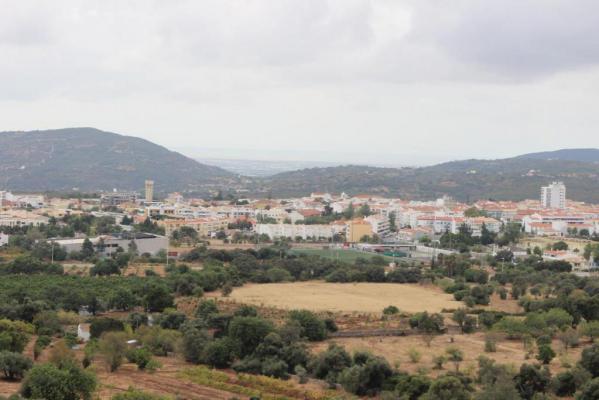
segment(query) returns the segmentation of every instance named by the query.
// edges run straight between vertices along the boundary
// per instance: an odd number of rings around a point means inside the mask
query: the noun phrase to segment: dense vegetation
[[[161,367],[155,357],[178,353],[191,363],[284,379],[294,373],[304,382],[311,377],[326,381],[331,388],[339,386],[356,395],[380,395],[384,398],[471,399],[533,399],[544,393],[567,396],[577,392],[582,400],[594,398],[599,382],[599,344],[584,348],[579,363],[552,377],[546,365],[557,356],[551,339],[557,339],[567,347],[580,346],[581,337],[599,338],[599,279],[573,276],[569,263],[557,261],[549,262],[534,254],[516,260],[508,250],[486,260],[494,273],[466,254],[439,256],[431,268],[405,264],[386,272],[383,258],[358,259],[352,264],[311,256],[298,256],[289,252],[284,242],[260,250],[222,251],[198,247],[188,254],[187,261],[202,261],[203,269],[195,270],[184,264],[170,265],[165,276],[122,276],[123,264],[112,258],[97,260],[91,276],[65,275],[60,267],[38,257],[33,247],[24,255],[0,264],[3,275],[0,281],[0,369],[7,379],[23,379],[21,395],[27,398],[66,399],[89,398],[98,383],[88,367],[96,360],[103,360],[111,371],[117,371],[126,359],[142,370],[151,371]],[[488,333],[484,351],[495,352],[497,334],[521,340],[530,354],[530,361],[515,371],[482,356],[476,375],[460,370],[464,354],[450,345],[434,362],[442,372],[436,380],[423,373],[410,374],[382,358],[366,352],[348,353],[344,348],[332,345],[317,355],[308,351],[307,342],[324,340],[337,329],[335,321],[306,310],[291,310],[282,321],[266,319],[256,308],[246,306],[231,310],[222,309],[215,301],[200,299],[205,292],[221,290],[224,295],[245,282],[273,282],[323,279],[333,282],[349,282],[436,283],[466,306],[451,312],[451,318],[464,334],[482,330]],[[429,345],[434,338],[447,332],[447,323],[441,314],[418,313],[407,317],[408,326]],[[83,311],[89,315],[91,340],[85,347],[83,362],[76,361],[69,349],[76,341],[70,327],[82,318],[76,314]],[[519,301],[525,312],[519,315],[476,309],[477,304],[487,305],[494,292],[503,299],[510,297]],[[36,357],[54,340],[50,362],[35,364],[22,354],[33,333],[38,336],[34,351]],[[193,312],[184,313],[174,308],[175,297],[200,298]],[[383,318],[400,318],[400,310],[391,306],[384,309]],[[96,316],[100,311],[126,311],[126,317]],[[152,398],[133,391],[118,398]],[[139,345],[130,349],[125,343],[133,337]],[[444,363],[451,363],[453,367],[445,371]]]

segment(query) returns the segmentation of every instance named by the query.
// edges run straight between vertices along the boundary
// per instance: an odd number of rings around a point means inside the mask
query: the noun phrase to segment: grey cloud
[[[592,0],[504,0],[500,1],[475,1],[435,2],[433,8],[428,1],[416,6],[414,37],[431,41],[450,58],[479,67],[500,78],[505,77],[521,80],[599,64],[599,3]]]

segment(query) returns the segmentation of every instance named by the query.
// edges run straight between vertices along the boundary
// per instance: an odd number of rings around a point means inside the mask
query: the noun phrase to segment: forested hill
[[[323,168],[314,168],[282,173],[267,178],[244,178],[220,168],[206,165],[143,139],[106,132],[91,128],[70,128],[56,130],[0,133],[0,190],[27,191],[69,191],[76,187],[82,191],[110,190],[114,188],[130,190],[142,190],[146,179],[154,179],[157,193],[179,191],[207,197],[219,190],[234,194],[240,189],[253,197],[273,197],[303,196],[315,191],[344,192],[351,194],[368,193],[412,199],[433,199],[446,194],[462,201],[471,201],[488,198],[518,200],[528,198],[538,198],[540,187],[554,180],[565,181],[570,199],[599,203],[599,162],[595,162],[599,149],[578,149],[529,154],[513,158],[494,160],[465,160],[418,168],[381,168],[355,165]]]
[[[0,132],[0,189],[20,191],[69,190],[76,188],[83,190],[110,190],[114,188],[139,190],[143,188],[145,179],[151,179],[155,181],[157,191],[185,191],[194,190],[203,191],[211,187],[229,186],[230,182],[238,181],[235,175],[218,167],[208,166],[143,139],[106,132],[91,128],[71,128],[67,129],[23,132]]]
[[[569,198],[582,201],[599,203],[599,164],[564,160],[545,160],[522,158],[512,158],[497,160],[470,160],[450,162],[432,166],[417,168],[378,168],[352,165],[328,168],[315,168],[278,174],[261,181],[261,191],[276,196],[304,195],[313,191],[346,192],[351,194],[364,193],[378,194],[384,196],[397,196],[409,199],[433,199],[446,194],[462,201],[473,201],[479,199],[518,200],[539,197],[540,187],[554,180],[562,180],[566,184]]]
[[[525,154],[518,157],[521,158],[551,160],[564,160],[586,162],[592,162],[599,163],[599,149],[589,148],[583,149],[564,149],[553,151],[542,152]]]

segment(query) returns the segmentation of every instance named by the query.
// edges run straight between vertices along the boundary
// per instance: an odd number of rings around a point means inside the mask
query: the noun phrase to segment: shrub
[[[28,358],[18,353],[10,352],[6,351],[2,351],[0,354],[0,371],[2,371],[6,379],[21,379],[25,374],[32,366],[32,361]]]
[[[556,355],[552,348],[548,345],[543,345],[538,348],[538,352],[537,359],[543,363],[544,364],[549,364],[551,361]]]
[[[417,363],[421,360],[422,356],[422,355],[418,350],[414,348],[410,348],[408,351],[408,356],[411,362],[413,363]]]
[[[580,363],[592,376],[594,378],[599,376],[599,344],[593,344],[592,346],[584,349],[581,356]]]
[[[124,331],[124,325],[122,321],[112,318],[102,317],[100,318],[94,318],[90,325],[90,334],[91,338],[99,338],[104,332],[117,331]]]
[[[547,368],[541,368],[540,366],[527,364],[522,364],[519,372],[514,378],[515,385],[521,396],[526,400],[531,399],[537,393],[544,393],[547,389],[550,383],[550,374]]]
[[[144,370],[149,363],[152,359],[152,355],[150,351],[143,347],[141,348],[131,349],[126,352],[126,357],[128,361],[137,365],[139,370]]]
[[[438,356],[433,356],[432,360],[434,364],[434,369],[441,370],[443,369],[443,365],[447,360],[447,358],[443,355],[436,355]]]
[[[97,385],[94,373],[82,370],[74,364],[65,365],[60,368],[52,364],[41,364],[33,367],[29,372],[23,382],[21,389],[22,395],[27,398],[51,400],[82,399],[89,399]]]
[[[299,382],[300,384],[304,384],[308,382],[308,380],[309,380],[307,371],[304,367],[300,365],[296,365],[294,369],[294,373],[298,376]]]
[[[383,309],[383,314],[386,315],[392,315],[397,314],[399,313],[399,309],[395,306],[391,305]]]
[[[497,339],[495,335],[491,334],[487,334],[486,336],[485,334],[485,340],[484,351],[487,352],[496,352],[496,347]]]
[[[129,388],[126,392],[117,394],[111,398],[113,400],[168,400],[168,398],[161,396],[140,391],[132,388]]]
[[[447,356],[447,360],[453,362],[455,367],[456,372],[458,372],[460,363],[464,360],[464,356],[463,352],[459,349],[455,347],[448,347],[446,350]]]
[[[599,378],[595,378],[588,382],[581,388],[581,392],[577,398],[577,400],[594,400],[599,398]]]
[[[556,375],[552,380],[551,384],[553,391],[557,396],[562,397],[571,396],[575,393],[576,389],[576,383],[574,374],[570,371],[566,371]]]
[[[344,369],[349,367],[352,362],[350,355],[346,352],[344,348],[332,343],[326,351],[320,352],[310,363],[309,369],[313,371],[314,374],[317,378],[322,379],[329,377],[335,382],[338,374]]]
[[[312,312],[307,310],[292,310],[289,314],[290,319],[299,322],[302,329],[301,336],[306,338],[311,341],[318,341],[326,339],[327,335],[327,331],[325,323]]]
[[[122,365],[123,357],[127,350],[127,335],[123,332],[106,332],[99,341],[99,351],[104,357],[108,365],[111,372],[115,371]]]
[[[233,348],[232,344],[228,338],[222,339],[217,339],[211,342],[205,347],[203,356],[204,362],[213,367],[220,368],[224,368],[229,367],[233,359]]]
[[[45,348],[51,343],[51,339],[50,337],[45,335],[40,335],[42,336],[38,336],[34,345],[34,360],[38,360],[37,359],[43,350]]]
[[[427,393],[429,398],[437,400],[470,400],[470,394],[466,386],[462,382],[461,380],[453,376],[444,376],[433,381]]]
[[[255,349],[269,333],[273,331],[273,325],[268,321],[258,317],[234,317],[229,326],[229,337],[238,343],[238,355],[242,358],[252,353]],[[324,323],[322,323],[323,327],[324,329]]]

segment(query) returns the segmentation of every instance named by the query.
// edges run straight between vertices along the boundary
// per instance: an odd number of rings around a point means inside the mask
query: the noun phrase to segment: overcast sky
[[[595,0],[503,0],[499,1],[425,0],[284,0],[54,1],[0,0],[0,130],[23,130],[86,126],[142,137],[190,155],[285,159],[318,159],[348,162],[388,162],[412,164],[463,158],[496,158],[533,151],[572,147],[599,147],[599,3]]]

